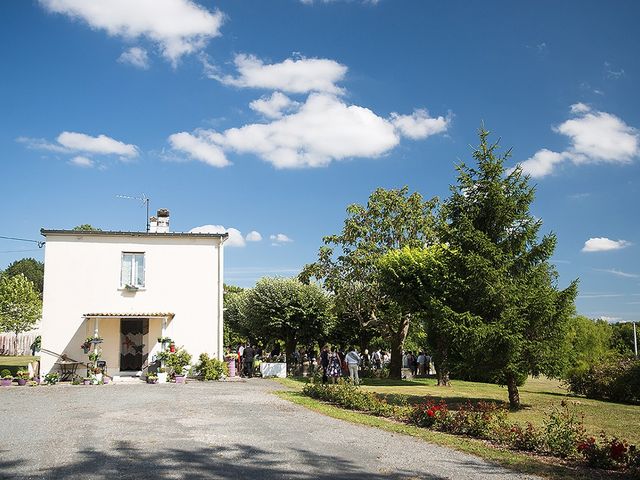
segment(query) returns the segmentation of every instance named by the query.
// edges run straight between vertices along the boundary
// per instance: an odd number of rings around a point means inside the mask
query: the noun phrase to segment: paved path
[[[0,478],[22,479],[31,478],[61,479],[78,478],[105,479],[248,479],[342,480],[423,479],[517,479],[526,478],[473,457],[408,437],[332,419],[280,399],[268,392],[281,387],[269,380],[253,379],[247,382],[219,383],[194,382],[186,385],[136,385],[25,387],[0,388]]]

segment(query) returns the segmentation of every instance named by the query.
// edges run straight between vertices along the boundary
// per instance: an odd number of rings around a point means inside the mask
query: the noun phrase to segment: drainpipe
[[[217,310],[218,308],[217,317],[217,349],[216,356],[218,360],[223,360],[223,281],[224,283],[223,274],[224,260],[223,249],[223,245],[225,238],[220,238],[218,248],[218,293]]]

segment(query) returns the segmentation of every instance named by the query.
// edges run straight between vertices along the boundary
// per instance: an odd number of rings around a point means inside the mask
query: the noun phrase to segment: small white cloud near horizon
[[[148,69],[150,65],[148,55],[146,50],[142,48],[138,47],[131,47],[120,55],[118,59],[119,63],[127,64],[144,70]]]
[[[347,72],[347,67],[333,60],[321,58],[308,58],[304,57],[288,58],[279,63],[267,64],[254,55],[238,54],[233,60],[239,75],[235,77],[231,75],[220,75],[215,67],[210,66],[204,59],[205,71],[208,76],[224,84],[242,88],[253,88],[275,90],[291,93],[300,93],[320,92],[338,95],[344,93],[343,89],[337,86],[338,82],[344,79]]]
[[[594,237],[596,238],[591,238],[586,241],[581,251],[584,252],[596,252],[616,250],[623,249],[633,244],[629,241],[623,240],[612,240],[608,238],[604,237]]]
[[[69,160],[70,164],[78,167],[87,168],[91,168],[95,166],[95,165],[94,161],[89,158],[88,157],[79,155],[80,156],[76,156]]]
[[[278,233],[276,234],[271,234],[269,238],[272,242],[271,246],[282,246],[283,244],[293,242],[293,240],[286,235],[282,233]]]
[[[201,51],[210,39],[221,35],[220,30],[224,20],[224,14],[219,11],[210,11],[204,7],[190,0],[137,0],[133,2],[128,0],[90,1],[82,0],[40,0],[40,4],[49,12],[65,15],[75,20],[81,20],[87,23],[92,29],[105,31],[109,36],[120,37],[128,41],[144,38],[155,44],[160,50],[163,56],[175,67],[182,56]]]
[[[595,110],[583,103],[577,103],[570,106],[570,110],[574,117],[551,129],[555,132],[569,138],[570,146],[562,152],[556,152],[546,149],[541,149],[528,159],[520,163],[524,173],[536,178],[540,178],[551,174],[557,166],[566,161],[571,161],[574,165],[589,164],[629,164],[640,155],[640,135],[637,129],[628,125],[620,118],[612,114]]]
[[[230,247],[244,247],[246,244],[241,232],[237,229],[231,227],[227,228],[221,225],[213,225],[209,224],[193,228],[188,232],[191,233],[201,234],[220,233],[228,233],[228,238],[223,245]]]
[[[621,320],[621,318],[620,317],[604,316],[599,316],[598,319],[603,320],[609,323],[615,323]]]
[[[254,230],[253,230],[246,235],[245,240],[249,242],[260,242],[262,239],[262,235],[258,232]]]

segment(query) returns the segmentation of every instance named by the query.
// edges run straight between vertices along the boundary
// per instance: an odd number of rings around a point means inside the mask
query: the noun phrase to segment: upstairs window
[[[121,286],[124,287],[128,286],[140,288],[145,286],[145,264],[144,253],[122,252],[121,273]]]

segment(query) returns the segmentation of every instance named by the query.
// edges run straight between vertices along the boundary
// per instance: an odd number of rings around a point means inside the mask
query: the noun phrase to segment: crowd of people
[[[302,375],[312,375],[316,372],[322,376],[323,383],[336,382],[339,377],[347,376],[356,384],[360,382],[360,373],[364,370],[374,372],[389,368],[391,360],[390,353],[378,348],[371,353],[366,349],[360,353],[354,345],[345,350],[333,346],[325,345],[319,352],[312,347],[296,349],[291,358],[291,368],[293,372]],[[272,351],[265,351],[259,346],[248,343],[238,345],[233,354],[229,348],[227,355],[236,356],[236,370],[242,377],[252,377],[260,373],[260,365],[263,361],[272,362],[279,362],[286,361],[278,343]],[[405,351],[402,358],[402,367],[410,372],[411,376],[427,376],[432,374],[432,358],[424,351],[415,352]]]

